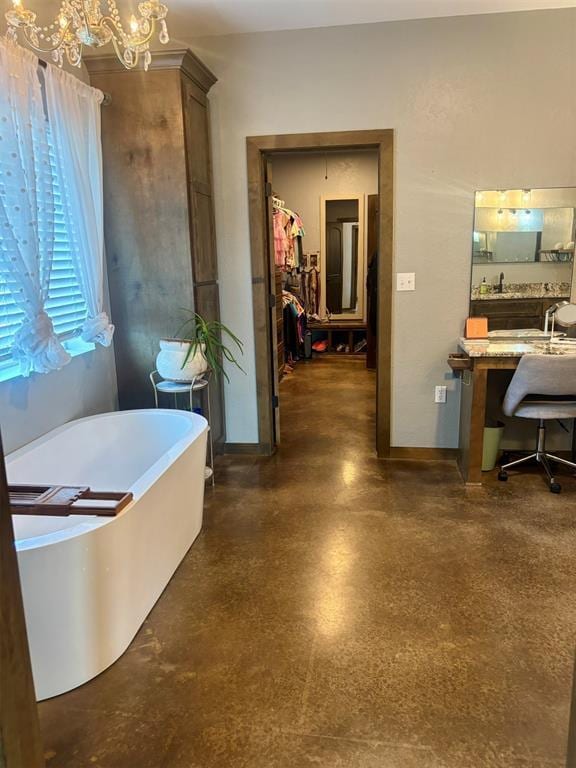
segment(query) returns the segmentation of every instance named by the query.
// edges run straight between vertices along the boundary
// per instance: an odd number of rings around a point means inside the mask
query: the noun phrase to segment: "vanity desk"
[[[559,308],[576,294],[573,269],[576,246],[576,188],[543,188],[478,190],[475,194],[468,318],[484,318],[481,323],[471,322],[468,335],[488,335],[478,340],[460,339],[458,353],[449,356],[448,365],[462,377],[458,461],[465,483],[481,485],[484,432],[487,415],[492,422],[500,408],[499,400],[501,387],[517,367],[522,356],[528,354],[575,354],[576,346],[549,341],[556,321],[560,321]],[[511,442],[516,442],[515,423],[508,422],[507,433]],[[572,321],[559,324],[568,327],[576,324]]]
[[[468,484],[482,484],[482,462],[484,431],[486,415],[488,375],[492,371],[515,370],[521,357],[525,354],[546,354],[555,355],[574,354],[574,349],[568,349],[543,341],[530,341],[474,340],[460,339],[458,353],[449,357],[448,362],[453,371],[458,373],[462,377],[460,416],[458,462],[463,479]]]

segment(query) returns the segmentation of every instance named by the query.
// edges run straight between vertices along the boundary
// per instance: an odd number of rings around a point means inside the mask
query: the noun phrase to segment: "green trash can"
[[[504,431],[504,424],[501,422],[496,422],[495,426],[486,426],[484,429],[483,452],[482,465],[482,471],[492,471],[495,467],[500,449],[501,442]]]

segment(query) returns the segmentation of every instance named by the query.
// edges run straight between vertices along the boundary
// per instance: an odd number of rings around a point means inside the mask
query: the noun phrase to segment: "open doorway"
[[[376,410],[373,446],[381,457],[390,455],[390,400],[393,134],[392,130],[248,138],[247,143],[258,403],[259,446],[262,453],[271,453],[282,438],[282,379],[298,365],[313,366],[319,359],[337,361],[376,370],[377,384],[373,387]],[[343,368],[338,368],[338,374],[346,375]]]
[[[368,232],[377,232],[377,222],[368,222],[369,211],[373,218],[378,206],[368,205],[368,199],[378,198],[378,154],[375,149],[361,149],[272,154],[267,163],[268,184],[272,189],[272,225],[268,230],[268,239],[273,238],[273,262],[276,311],[272,334],[272,358],[278,366],[278,402],[275,411],[275,442],[289,449],[295,434],[295,420],[308,427],[297,438],[299,442],[313,440],[319,453],[330,450],[330,439],[337,437],[332,428],[334,410],[338,412],[339,425],[358,439],[363,432],[363,448],[375,449],[375,411],[376,389],[375,355],[370,355],[371,369],[368,364],[368,316],[374,314],[368,304],[376,299],[376,292],[367,291],[367,277],[377,256],[377,242],[368,242]],[[375,342],[375,328],[369,340]]]

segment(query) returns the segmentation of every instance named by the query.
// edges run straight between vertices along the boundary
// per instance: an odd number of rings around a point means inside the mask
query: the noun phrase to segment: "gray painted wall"
[[[505,14],[205,38],[188,42],[220,79],[210,95],[212,120],[222,318],[246,343],[245,375],[230,368],[226,390],[228,441],[249,442],[257,439],[253,333],[251,299],[245,139],[249,135],[354,129],[391,128],[396,130],[395,270],[416,272],[416,292],[394,294],[393,391],[393,445],[455,447],[459,412],[459,384],[450,377],[445,358],[455,347],[467,314],[474,193],[478,189],[572,186],[576,184],[576,91],[574,87],[576,10]],[[448,383],[448,403],[434,405],[433,385]]]
[[[62,370],[46,374],[35,374],[27,379],[20,377],[0,383],[0,424],[5,452],[8,453],[61,425],[76,418],[115,410],[117,406],[116,381],[113,349],[99,349],[76,357]]]

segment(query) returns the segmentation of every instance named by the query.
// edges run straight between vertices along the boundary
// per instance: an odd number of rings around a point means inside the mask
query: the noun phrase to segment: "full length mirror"
[[[490,330],[529,328],[541,328],[546,309],[557,300],[570,298],[571,294],[575,241],[576,188],[554,188],[550,189],[490,190],[476,192],[475,213],[472,246],[471,305],[470,316],[488,316]]]
[[[364,209],[362,197],[343,197],[339,198],[322,198],[322,242],[321,253],[325,266],[323,272],[323,292],[326,314],[341,319],[362,319],[364,311],[365,256],[364,239]]]

